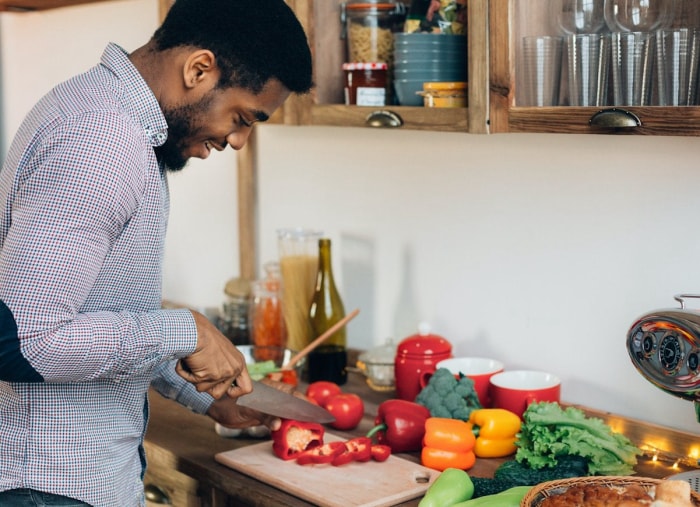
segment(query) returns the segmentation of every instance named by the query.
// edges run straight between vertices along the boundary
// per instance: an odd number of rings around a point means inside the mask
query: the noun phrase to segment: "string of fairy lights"
[[[678,470],[682,467],[700,468],[700,449],[698,450],[693,449],[689,455],[683,455],[670,452],[660,449],[651,445],[646,444],[639,447],[641,448],[644,457],[655,463],[661,463],[665,464],[674,470]]]

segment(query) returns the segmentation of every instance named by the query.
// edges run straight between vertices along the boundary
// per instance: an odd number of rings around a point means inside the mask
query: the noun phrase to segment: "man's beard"
[[[212,98],[209,92],[196,103],[172,108],[163,108],[163,112],[168,128],[168,135],[164,144],[154,148],[157,159],[164,165],[166,170],[173,172],[180,171],[186,166],[188,159],[184,154],[186,139],[198,131],[197,120],[207,110]]]

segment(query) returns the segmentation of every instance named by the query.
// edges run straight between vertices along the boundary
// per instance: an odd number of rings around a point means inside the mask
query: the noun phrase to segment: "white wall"
[[[4,156],[14,135],[28,109],[55,84],[89,68],[98,63],[104,48],[109,42],[117,42],[129,52],[145,43],[158,25],[158,0],[115,0],[49,10],[29,12],[1,12],[0,17],[0,119],[0,149]]]

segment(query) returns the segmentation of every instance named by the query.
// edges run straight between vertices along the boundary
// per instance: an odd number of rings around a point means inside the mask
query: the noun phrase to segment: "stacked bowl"
[[[423,98],[417,93],[423,91],[423,82],[440,82],[467,81],[467,54],[466,37],[462,35],[453,35],[433,33],[418,32],[414,33],[394,33],[394,56],[393,79],[395,94],[400,105],[409,106],[419,106],[423,104]]]

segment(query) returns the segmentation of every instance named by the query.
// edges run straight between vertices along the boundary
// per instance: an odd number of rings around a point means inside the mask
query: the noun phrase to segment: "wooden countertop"
[[[150,395],[150,420],[146,437],[146,445],[150,453],[176,470],[224,492],[231,497],[235,505],[253,505],[261,507],[283,506],[296,507],[313,505],[307,502],[218,463],[213,459],[216,453],[260,442],[256,439],[240,438],[224,438],[215,433],[213,421],[205,416],[198,415],[152,391]],[[623,433],[637,445],[650,444],[673,455],[686,456],[697,456],[700,441],[696,435],[596,411],[585,407],[580,407],[591,415],[602,418],[616,431]],[[380,393],[370,390],[359,372],[351,372],[343,390],[361,395],[365,402],[365,416],[359,426],[351,433],[333,432],[342,435],[358,435],[366,433],[372,426],[377,407],[382,401],[392,398],[394,393]],[[637,470],[639,476],[662,477],[694,468],[681,464],[676,470],[670,467],[671,463],[653,460],[646,456],[641,458]],[[489,477],[504,459],[478,459],[476,464],[469,472],[472,476]],[[399,455],[414,462],[420,462],[417,453]],[[418,499],[400,504],[405,507],[418,505]]]

